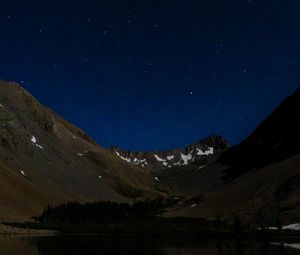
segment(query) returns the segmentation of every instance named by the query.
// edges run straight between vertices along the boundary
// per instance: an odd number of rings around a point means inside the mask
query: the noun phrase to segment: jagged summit
[[[217,135],[213,135],[202,139],[195,143],[187,146],[183,148],[179,148],[167,151],[141,152],[135,152],[121,149],[117,147],[112,147],[111,150],[119,157],[123,160],[134,165],[138,165],[142,167],[149,167],[153,168],[158,169],[170,168],[189,164],[194,162],[199,159],[211,155],[216,154],[229,148],[229,143],[222,137]]]

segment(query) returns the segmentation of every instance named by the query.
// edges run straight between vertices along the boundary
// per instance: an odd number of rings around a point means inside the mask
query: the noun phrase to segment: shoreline
[[[16,236],[25,237],[44,236],[54,236],[58,234],[59,232],[56,230],[42,229],[38,229],[22,227],[16,227],[3,224],[0,223],[0,238],[3,237],[12,237]]]
[[[61,224],[50,224],[31,222],[26,223],[6,223],[0,224],[0,237],[15,236],[33,237],[44,236],[124,236],[133,237],[137,236],[146,237],[181,237],[179,238],[190,237],[202,239],[210,239],[237,240],[241,241],[245,240],[270,241],[298,241],[300,244],[300,231],[283,230],[279,231],[269,230],[257,230],[253,231],[237,232],[233,229],[209,229],[198,226],[191,230],[188,225],[175,223],[164,226],[154,224],[150,225],[145,223],[141,228],[140,224],[135,223],[115,225],[83,225]]]

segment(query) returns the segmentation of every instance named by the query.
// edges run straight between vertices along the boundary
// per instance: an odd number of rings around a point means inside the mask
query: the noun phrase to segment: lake
[[[158,238],[140,237],[92,236],[85,235],[81,236],[63,236],[41,237],[0,237],[0,254],[3,255],[87,255],[95,254],[108,255],[190,255],[198,254],[205,255],[245,255],[251,254],[264,255],[293,255],[300,254],[300,244],[291,244],[281,245],[278,243],[271,244],[260,242],[246,242],[238,243],[233,241],[215,240],[206,240],[191,238]]]

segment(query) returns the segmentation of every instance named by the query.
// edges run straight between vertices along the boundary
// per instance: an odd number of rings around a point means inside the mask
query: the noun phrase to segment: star
[[[189,94],[192,95],[193,95],[193,91],[190,91]]]

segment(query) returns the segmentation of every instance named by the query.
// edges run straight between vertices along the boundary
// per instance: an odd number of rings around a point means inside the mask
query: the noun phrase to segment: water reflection
[[[256,242],[247,242],[239,243],[231,241],[212,241],[195,239],[181,238],[172,239],[160,238],[156,238],[116,237],[83,236],[56,236],[58,237],[15,238],[0,238],[0,255],[67,255],[89,255],[93,254],[110,255],[191,255],[199,254],[204,255],[246,255],[250,254],[265,255],[293,255],[300,254],[300,249],[295,249],[294,245],[275,244],[271,244]]]

